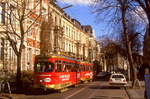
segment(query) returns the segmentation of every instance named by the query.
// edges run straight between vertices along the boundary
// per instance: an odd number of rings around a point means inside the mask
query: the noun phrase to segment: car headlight
[[[43,81],[46,82],[51,82],[51,78],[44,78]]]

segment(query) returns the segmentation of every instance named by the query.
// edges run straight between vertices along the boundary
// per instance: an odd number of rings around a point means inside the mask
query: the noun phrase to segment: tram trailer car
[[[57,55],[51,55],[45,56],[41,55],[37,55],[35,58],[34,75],[34,88],[38,88],[49,89],[58,90],[74,85],[79,84],[77,83],[82,82],[91,81],[93,78],[93,65],[89,63],[85,62],[82,62],[73,58],[65,57],[67,56]]]

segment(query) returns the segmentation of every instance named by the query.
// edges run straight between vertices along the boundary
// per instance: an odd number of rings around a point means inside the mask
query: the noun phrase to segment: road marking
[[[88,87],[85,87],[81,89],[70,95],[65,98],[66,99],[68,99],[73,96],[84,90],[84,89]]]
[[[92,99],[95,94],[97,91],[98,90],[94,90],[94,92],[92,92],[92,93],[89,97],[89,99]]]
[[[124,89],[129,99],[131,99],[131,97],[126,87],[124,87]]]
[[[88,87],[90,86],[85,86],[87,87],[82,88],[74,93],[66,97],[65,99],[68,99],[75,95],[79,93]],[[94,85],[92,84],[94,83],[90,84],[90,85]]]

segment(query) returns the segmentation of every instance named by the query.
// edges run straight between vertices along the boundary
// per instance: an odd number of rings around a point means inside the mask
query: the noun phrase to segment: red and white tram
[[[51,55],[45,56],[41,55],[37,55],[35,59],[35,63],[34,72],[35,72],[34,79],[34,87],[37,88],[44,88],[57,90],[62,89],[66,87],[78,84],[79,82],[83,82],[92,80],[93,78],[93,65],[87,62],[82,62],[73,58],[65,57],[67,56],[57,55]]]

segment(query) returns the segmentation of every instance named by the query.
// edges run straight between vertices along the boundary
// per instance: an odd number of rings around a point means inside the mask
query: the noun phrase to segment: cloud
[[[59,1],[70,4],[77,5],[89,5],[94,4],[94,1],[96,0],[59,0]]]

